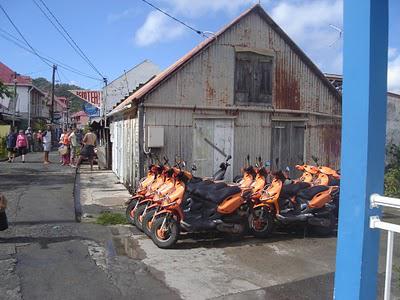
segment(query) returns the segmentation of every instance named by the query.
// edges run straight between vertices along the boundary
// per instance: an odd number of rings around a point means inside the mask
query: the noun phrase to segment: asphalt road
[[[26,163],[22,164],[18,159],[15,163],[0,162],[0,191],[5,194],[9,201],[7,212],[11,228],[0,233],[0,299],[180,299],[178,295],[156,278],[163,275],[153,272],[139,259],[130,258],[126,255],[118,255],[113,241],[119,234],[119,229],[92,224],[76,223],[73,194],[75,174],[74,169],[63,167],[56,163],[47,166],[42,164],[40,154],[28,154]],[[52,162],[58,162],[58,157],[54,153],[51,157]]]
[[[29,154],[26,163],[0,163],[0,189],[9,199],[8,215],[10,220],[10,229],[0,233],[0,299],[222,299],[277,299],[333,299],[333,273],[335,269],[336,236],[326,237],[280,232],[268,239],[258,239],[246,237],[238,241],[231,241],[218,234],[187,234],[182,236],[175,249],[163,250],[156,247],[148,237],[131,226],[105,226],[75,222],[74,191],[74,170],[55,163],[48,166],[42,165],[40,155]],[[380,274],[384,271],[386,235],[382,235],[380,267]],[[399,271],[394,273],[393,284],[395,295],[399,295]],[[394,264],[400,266],[400,247],[396,242]],[[393,212],[386,217],[389,222],[399,222],[400,218]],[[379,300],[382,294],[382,274],[380,288]],[[56,163],[57,157],[53,154],[51,158]]]

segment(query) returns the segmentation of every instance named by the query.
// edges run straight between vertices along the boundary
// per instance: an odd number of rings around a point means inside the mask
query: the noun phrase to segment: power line
[[[88,63],[88,62],[85,58],[75,47],[72,43],[66,36],[53,21],[49,16],[37,2],[36,0],[33,0],[34,3],[42,13],[53,26],[67,42],[72,48],[84,61]]]
[[[34,52],[17,42],[18,40],[19,42],[19,40],[15,38],[17,41],[15,41],[10,38],[6,36],[2,33],[0,31],[0,36],[28,52],[31,53],[52,64],[57,64],[64,69],[81,76],[89,78],[94,80],[101,81],[103,81],[101,79],[91,76],[80,71],[57,60],[53,58],[47,56],[48,58],[45,57]]]
[[[159,11],[170,18],[177,22],[193,31],[199,35],[204,36],[202,37],[207,37],[205,33],[203,31],[196,29],[193,27],[180,20],[163,10],[146,0],[140,0],[150,6]]]
[[[60,27],[69,38],[75,46],[76,47],[72,47],[94,70],[97,73],[103,78],[105,77],[102,74],[95,66],[83,51],[78,45],[65,28],[58,19],[49,8],[44,1],[45,0],[39,0]],[[51,22],[54,26],[55,26],[53,22]],[[35,0],[33,1],[37,4]],[[61,32],[57,29],[60,33],[61,35]],[[46,17],[49,17],[46,15],[45,13]],[[65,38],[64,34],[63,37]]]
[[[66,80],[66,82],[70,83],[70,80],[69,79],[61,69],[59,70],[61,74]]]
[[[101,81],[103,80],[98,78],[97,78],[83,72],[58,60],[47,55],[41,54],[39,53],[41,52],[36,51],[36,53],[22,45],[22,41],[6,31],[0,28],[0,36],[12,43],[28,52],[40,57],[42,59],[43,59],[51,64],[56,64],[60,67],[64,68],[66,70],[81,76],[89,78],[94,80]]]
[[[36,0],[33,0],[34,3],[46,18],[53,26],[65,40],[74,50],[74,51],[78,53],[78,55],[86,61],[84,62],[87,62],[85,58],[79,53],[72,43],[59,28],[48,15],[43,9],[37,2]]]
[[[58,79],[58,80],[61,85],[62,81],[60,75],[58,71],[58,67],[56,70],[56,72]]]
[[[0,3],[0,7],[3,12],[6,16],[7,18],[14,28],[25,42],[34,53],[46,64],[50,67],[52,66],[46,61],[39,55],[38,55],[36,51],[26,39],[24,36],[12,20],[2,5]]]

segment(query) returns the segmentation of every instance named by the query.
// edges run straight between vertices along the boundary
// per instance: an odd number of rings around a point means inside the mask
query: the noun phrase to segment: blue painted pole
[[[369,196],[373,193],[383,193],[387,90],[388,15],[388,0],[344,0],[344,78],[343,95],[342,144],[341,167],[342,175],[340,201],[339,224],[336,265],[334,299],[377,299],[377,277],[379,250],[379,230],[369,228],[369,216],[381,213],[369,207]]]

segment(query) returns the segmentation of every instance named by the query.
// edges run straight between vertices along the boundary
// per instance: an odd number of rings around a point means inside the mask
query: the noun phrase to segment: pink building
[[[71,116],[71,124],[75,125],[78,129],[80,129],[84,127],[86,124],[87,126],[89,121],[89,117],[84,111],[80,111],[75,113]]]

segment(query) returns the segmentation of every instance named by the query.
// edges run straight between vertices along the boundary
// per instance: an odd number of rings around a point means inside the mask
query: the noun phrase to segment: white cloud
[[[343,26],[343,0],[323,0],[315,1],[283,0],[281,1],[272,2],[268,7],[268,12],[274,20],[314,62],[318,62],[322,72],[342,74],[342,47],[343,39],[339,32]],[[333,28],[337,26],[338,30]]]
[[[393,59],[397,56],[398,52],[398,49],[390,47],[389,46],[388,52],[388,56],[389,60]]]
[[[164,2],[169,4],[171,8],[174,12],[185,16],[190,18],[194,18],[214,13],[221,12],[226,13],[230,15],[235,14],[241,9],[248,7],[256,2],[255,0],[164,0]]]
[[[156,42],[169,41],[176,39],[184,34],[184,30],[183,26],[176,23],[160,12],[156,11],[151,11],[148,15],[143,25],[136,31],[135,36],[135,43],[140,46],[147,46],[156,43]]]
[[[395,92],[400,93],[400,55],[398,55],[390,60],[389,59],[388,70],[388,90],[391,91]],[[398,53],[397,49],[395,49],[397,51],[393,52],[396,54]],[[392,48],[390,49],[394,49],[395,48]]]
[[[342,27],[343,4],[342,0],[328,1],[330,0],[323,0],[319,1],[315,1],[299,3],[292,1],[280,1],[272,10],[272,17],[285,31],[290,36],[298,42],[303,43],[310,42],[314,42],[314,47],[328,47],[339,36],[339,32],[332,28],[330,25],[331,24],[340,28]]]
[[[136,15],[137,15],[137,9],[125,9],[124,11],[116,13],[111,13],[107,15],[107,22],[109,23],[113,23],[121,20],[130,18]]]
[[[237,14],[242,10],[249,7],[257,1],[255,0],[161,0],[164,5],[162,9],[170,13],[174,16],[183,20],[186,24],[197,23],[192,20],[212,14],[226,14],[230,16]],[[157,11],[151,11],[147,17],[144,24],[135,32],[135,41],[138,46],[146,46],[163,41],[170,41],[176,39],[184,34],[187,29],[182,26],[161,13]],[[198,28],[201,30],[207,30],[210,28]],[[197,28],[195,25],[193,27]]]

